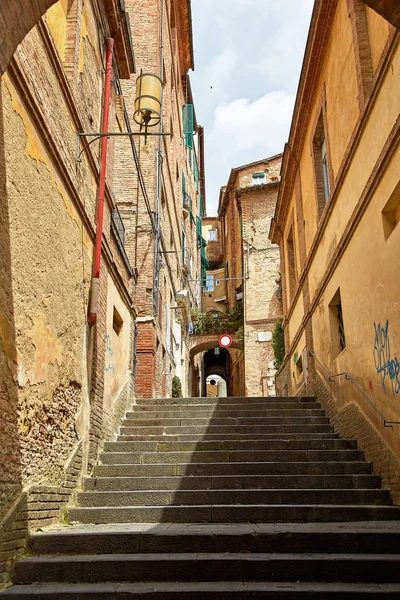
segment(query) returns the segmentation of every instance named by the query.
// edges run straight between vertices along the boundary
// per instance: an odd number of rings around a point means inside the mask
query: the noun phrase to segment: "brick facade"
[[[190,306],[199,306],[201,291],[200,251],[197,243],[196,222],[205,206],[201,167],[203,160],[198,125],[194,124],[193,150],[189,148],[183,132],[182,111],[185,104],[194,105],[187,71],[192,65],[190,21],[185,3],[178,0],[163,2],[159,0],[131,0],[125,3],[130,15],[138,71],[163,75],[163,112],[162,131],[171,134],[162,138],[150,137],[145,147],[143,138],[137,138],[137,165],[133,159],[130,144],[125,141],[116,142],[117,160],[114,174],[115,194],[126,228],[128,257],[139,273],[134,299],[139,317],[137,368],[137,395],[171,395],[172,379],[175,374],[180,377],[184,394],[190,390],[190,371],[195,365],[190,366],[187,356],[187,341]],[[129,115],[133,115],[136,85],[134,77],[123,84],[124,100]],[[179,307],[179,291],[189,294],[187,308]],[[162,31],[164,36],[163,45],[163,68],[160,69]],[[192,205],[184,208],[183,189],[187,195],[184,199]],[[137,167],[141,170],[142,178],[136,176]],[[138,127],[132,122],[132,129],[137,131]],[[202,210],[200,198],[201,192],[203,196]]]

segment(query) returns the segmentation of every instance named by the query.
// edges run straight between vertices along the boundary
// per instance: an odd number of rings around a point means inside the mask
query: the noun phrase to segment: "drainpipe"
[[[88,322],[91,327],[97,322],[98,301],[99,295],[100,271],[101,251],[102,243],[105,188],[107,157],[108,136],[101,137],[101,158],[97,196],[97,220],[94,253],[93,272],[91,288]],[[103,104],[103,111],[101,133],[108,132],[109,120],[110,96],[112,66],[113,46],[115,41],[111,38],[105,38],[106,56],[106,65]]]

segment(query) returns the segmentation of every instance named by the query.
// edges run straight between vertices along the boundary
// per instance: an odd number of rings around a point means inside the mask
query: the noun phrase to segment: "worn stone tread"
[[[78,600],[86,598],[90,600],[121,600],[145,597],[151,600],[189,600],[195,598],[201,600],[213,599],[218,600],[229,600],[234,597],[242,600],[264,598],[287,600],[307,597],[308,600],[321,600],[332,598],[343,600],[348,596],[361,598],[365,596],[369,597],[373,600],[380,597],[390,600],[397,600],[400,596],[400,584],[385,584],[298,582],[241,582],[219,581],[221,582],[198,582],[194,584],[190,582],[159,582],[127,584],[114,583],[70,584],[38,584],[14,586],[2,594],[4,600],[8,598],[23,600],[38,600],[48,598],[52,600]]]

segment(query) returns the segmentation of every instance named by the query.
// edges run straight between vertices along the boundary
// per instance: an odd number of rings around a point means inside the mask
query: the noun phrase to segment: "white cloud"
[[[220,187],[227,182],[231,168],[280,153],[288,136],[288,131],[294,104],[295,96],[281,91],[268,93],[252,102],[246,98],[240,98],[229,103],[220,104],[216,109],[213,125],[207,139],[206,161],[207,195],[207,214],[215,213]]]
[[[311,12],[314,0],[221,0],[192,0],[195,58],[195,71],[191,76],[197,119],[205,128],[207,206],[216,208],[220,186],[225,184],[231,168],[280,152],[287,138]]]

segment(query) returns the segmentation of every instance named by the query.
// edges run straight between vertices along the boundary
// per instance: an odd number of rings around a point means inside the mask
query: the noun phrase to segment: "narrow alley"
[[[255,599],[400,598],[400,313],[400,175],[400,15],[399,0],[264,0],[52,0],[6,0],[0,10],[0,594],[4,600],[155,599]]]

